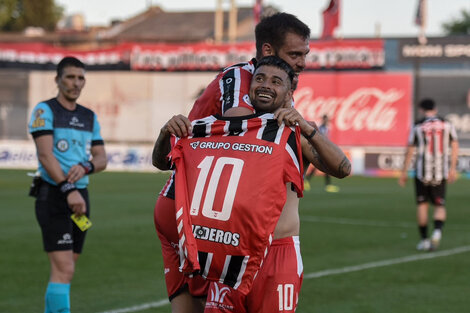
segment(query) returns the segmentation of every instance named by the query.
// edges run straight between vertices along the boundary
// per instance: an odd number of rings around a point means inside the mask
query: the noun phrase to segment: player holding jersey
[[[274,240],[261,271],[254,282],[253,291],[246,299],[250,308],[256,308],[256,312],[262,309],[266,312],[272,312],[279,307],[269,307],[277,303],[276,301],[258,302],[259,299],[273,298],[279,296],[278,284],[285,279],[291,280],[284,285],[292,298],[297,298],[301,283],[302,275],[302,265],[298,237],[298,198],[289,185],[287,189],[287,202],[283,210],[274,232]],[[261,73],[253,78],[250,98],[259,104],[256,110],[265,111],[273,111],[272,107],[263,107],[263,103],[268,103],[275,98],[279,107],[283,105],[279,101],[279,94],[273,86],[265,86],[266,82],[273,84],[279,84],[278,80],[267,79],[266,73]],[[303,132],[310,141],[318,140],[322,143],[322,138],[317,135],[315,128],[306,122],[294,108],[279,109],[275,115],[281,121],[285,121],[293,125],[297,123],[302,127]],[[187,134],[190,127],[189,120],[177,115],[167,123],[167,131],[176,134],[181,137]],[[287,308],[295,309],[292,300]],[[245,308],[245,305],[236,304],[235,307]],[[275,287],[269,289],[267,285]],[[323,152],[329,149],[323,148]],[[233,298],[234,303],[238,302]],[[224,298],[228,300],[229,296]]]
[[[164,262],[167,289],[173,312],[193,312],[195,306],[201,303],[198,298],[205,299],[207,290],[196,287],[192,284],[193,280],[188,281],[178,270],[178,259],[174,248],[179,243],[174,218],[174,186],[172,177],[163,188],[156,203],[154,217],[158,235],[162,245],[162,251]],[[308,27],[294,16],[286,13],[279,13],[263,19],[257,26],[255,32],[256,38],[257,58],[273,54],[278,55],[293,67],[297,75],[305,68],[305,59],[309,49],[309,43],[310,31]],[[256,58],[248,62],[235,65],[224,70],[211,82],[196,102],[189,115],[190,120],[201,118],[213,114],[226,114],[235,108],[246,111],[237,114],[251,114],[253,110],[252,105],[246,101],[253,72],[255,67]],[[152,159],[155,166],[160,169],[165,170],[169,169],[166,157],[170,151],[169,136],[164,136],[170,132],[174,133],[167,123],[162,129],[161,135],[156,143]],[[203,305],[199,305],[202,312]],[[195,285],[200,286],[200,282]]]
[[[221,308],[236,312],[244,312],[247,308],[254,311],[253,300],[260,300],[262,295],[251,292],[252,284],[265,284],[257,274],[274,234],[274,230],[286,200],[286,185],[291,186],[301,195],[302,169],[299,132],[295,133],[283,123],[279,125],[273,114],[265,114],[256,118],[252,116],[237,118],[210,117],[193,122],[191,137],[180,140],[172,152],[173,159],[176,164],[177,208],[183,207],[181,219],[183,227],[179,227],[181,250],[186,252],[187,257],[182,264],[184,270],[201,267],[201,275],[211,280],[220,281],[221,285],[212,284],[205,310],[217,312]],[[282,106],[292,96],[291,83],[294,75],[288,64],[276,57],[266,57],[259,62],[250,88],[250,97],[259,116],[263,112],[272,112]],[[286,279],[300,287],[302,268]],[[290,244],[293,265],[301,264],[300,253]],[[289,259],[284,256],[282,266],[288,266]],[[214,296],[224,289],[224,298]],[[184,197],[186,187],[191,199]],[[201,176],[209,181],[208,185],[203,182]],[[195,248],[199,250],[199,258],[196,257]],[[214,163],[214,170],[208,175],[210,169]],[[190,220],[193,228],[184,221]],[[207,194],[202,186],[208,186]],[[271,266],[265,262],[262,268]],[[190,157],[184,159],[185,151]],[[197,247],[192,243],[196,237]],[[232,170],[224,170],[226,166]]]
[[[29,127],[29,131],[33,137],[36,145],[41,181],[32,195],[36,197],[35,207],[37,219],[41,228],[44,248],[48,255],[51,268],[50,278],[45,297],[45,313],[70,312],[70,286],[75,270],[75,266],[84,244],[86,232],[79,229],[71,220],[71,214],[89,216],[90,210],[87,187],[90,174],[99,172],[105,169],[107,162],[103,139],[100,134],[100,126],[94,112],[76,103],[78,98],[85,83],[85,73],[84,64],[76,58],[66,57],[60,61],[57,67],[57,75],[55,79],[58,89],[58,96],[49,100],[41,102],[33,109]]]
[[[300,72],[305,68],[305,59],[309,49],[308,41],[310,34],[308,27],[294,16],[286,13],[280,13],[264,19],[258,24],[255,31],[256,35],[257,57],[260,58],[267,55],[278,55],[293,67],[297,77]],[[195,104],[189,115],[190,119],[201,118],[207,115],[218,113],[226,115],[241,115],[253,112],[251,104],[247,101],[250,82],[256,63],[256,58],[249,62],[230,67],[216,77]],[[155,222],[158,234],[162,244],[162,249],[165,267],[167,287],[173,311],[181,298],[190,299],[186,303],[193,301],[190,295],[202,295],[199,291],[191,291],[191,281],[189,285],[189,294],[183,286],[187,283],[174,265],[177,260],[174,249],[178,241],[173,215],[174,210],[171,206],[174,198],[174,191],[173,178],[163,188],[155,208]],[[319,168],[336,177],[346,177],[349,173],[350,165],[341,150],[321,135],[316,135],[309,145],[303,137],[303,154]],[[275,233],[275,238],[283,238],[298,234],[299,221],[297,198],[294,193],[287,197],[292,200],[287,207],[292,208],[284,210]],[[155,145],[153,157],[153,164],[160,169],[165,170],[169,169],[166,157],[170,151],[169,138],[165,135],[169,133],[176,134],[177,130],[168,122],[162,129],[161,135]],[[291,99],[282,115],[298,114],[291,106]],[[192,305],[186,305],[191,312]],[[322,158],[328,155],[328,159]],[[184,133],[178,135],[188,135]]]

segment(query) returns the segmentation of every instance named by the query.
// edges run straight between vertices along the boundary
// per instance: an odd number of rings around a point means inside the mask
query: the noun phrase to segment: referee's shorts
[[[81,231],[75,224],[70,217],[73,212],[68,206],[66,199],[57,187],[46,182],[42,181],[40,185],[35,204],[36,217],[41,229],[44,249],[46,252],[72,250],[75,253],[81,253],[85,241],[86,231]],[[86,216],[90,217],[90,207],[89,202],[88,189],[78,189],[86,203]]]

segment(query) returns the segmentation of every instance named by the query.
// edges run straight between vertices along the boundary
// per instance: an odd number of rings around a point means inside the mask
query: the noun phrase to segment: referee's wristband
[[[304,135],[304,137],[308,140],[314,137],[317,132],[318,131],[314,128],[312,132],[308,135]]]
[[[58,187],[59,189],[62,194],[66,197],[67,197],[67,195],[73,191],[77,190],[75,184],[67,182],[68,181],[64,181],[60,183],[59,182]]]
[[[92,162],[88,161],[84,162],[79,163],[79,165],[83,167],[85,171],[85,174],[90,174],[94,172],[94,166]]]

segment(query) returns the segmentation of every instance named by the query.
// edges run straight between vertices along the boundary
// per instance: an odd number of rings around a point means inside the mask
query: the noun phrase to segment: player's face
[[[294,70],[296,77],[293,84],[294,90],[297,84],[298,76],[306,67],[306,57],[310,50],[309,47],[309,39],[305,39],[298,35],[294,33],[287,33],[283,44],[276,53],[277,57],[278,56],[288,63]]]
[[[286,102],[291,100],[292,95],[291,86],[288,75],[284,70],[274,66],[263,65],[256,70],[252,79],[250,87],[250,99],[256,112],[273,112],[277,109],[283,106]]]
[[[66,100],[74,102],[78,99],[85,84],[85,70],[82,68],[72,66],[68,66],[63,69],[62,75],[60,77],[56,77],[56,81],[59,91],[59,95],[63,96]]]

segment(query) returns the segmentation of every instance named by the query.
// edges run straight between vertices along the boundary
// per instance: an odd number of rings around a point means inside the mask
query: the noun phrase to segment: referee
[[[36,197],[35,207],[37,220],[41,229],[44,249],[48,255],[51,272],[45,296],[45,313],[70,312],[70,286],[75,270],[76,262],[82,250],[86,233],[77,227],[71,219],[72,214],[77,217],[90,216],[90,208],[87,187],[90,174],[105,170],[107,162],[103,139],[100,134],[100,126],[95,113],[76,102],[85,84],[85,65],[74,57],[65,57],[58,65],[55,79],[58,89],[57,97],[41,102],[34,107],[29,124],[29,130],[35,142],[39,164],[38,171],[40,175],[39,184],[36,178],[30,194]]]

